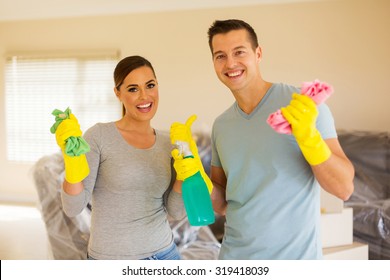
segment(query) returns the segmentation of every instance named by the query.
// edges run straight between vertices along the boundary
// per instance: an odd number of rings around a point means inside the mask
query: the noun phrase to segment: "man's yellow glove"
[[[80,182],[88,176],[89,172],[89,168],[87,160],[85,154],[86,151],[89,151],[89,145],[85,142],[76,141],[76,137],[81,137],[82,133],[80,126],[77,119],[69,110],[69,114],[57,110],[53,110],[53,115],[60,115],[56,117],[56,119],[57,123],[52,127],[51,131],[55,133],[57,144],[61,148],[64,159],[65,169],[65,177],[66,181],[72,184]],[[82,150],[82,153],[76,153],[76,155],[70,151],[67,151],[67,146],[73,147],[73,150]],[[71,141],[70,145],[67,145],[68,141]],[[64,120],[57,120],[58,118],[62,118]],[[87,146],[88,147],[80,147],[81,146]]]
[[[307,96],[295,93],[293,93],[291,103],[286,107],[281,109],[281,111],[286,120],[291,124],[292,132],[305,158],[310,165],[317,165],[322,163],[331,157],[331,151],[321,136],[316,127],[316,120],[318,116],[318,111],[316,105],[312,99]]]
[[[193,157],[193,162],[196,167],[196,171],[191,175],[185,178],[192,176],[198,171],[200,171],[200,173],[207,186],[209,193],[212,193],[213,185],[210,179],[204,170],[203,165],[199,156],[197,145],[192,136],[191,129],[192,124],[196,120],[197,116],[193,115],[188,118],[185,124],[180,123],[176,122],[171,125],[170,133],[171,143],[175,145],[180,141],[189,143],[189,147]],[[193,164],[188,162],[184,162],[184,161],[192,158],[183,158],[183,165],[188,166],[185,168],[191,169],[190,167],[191,165],[193,169]],[[176,163],[176,159],[174,153],[176,154],[175,150],[176,150],[180,153],[177,149],[172,150],[172,155]],[[176,172],[179,173],[175,167]],[[179,177],[176,179],[181,180]]]

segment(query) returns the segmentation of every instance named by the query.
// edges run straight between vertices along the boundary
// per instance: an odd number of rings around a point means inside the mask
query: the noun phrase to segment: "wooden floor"
[[[45,226],[41,217],[41,213],[37,208],[30,206],[21,206],[0,204],[0,260],[39,260],[50,259],[50,252],[47,239]]]

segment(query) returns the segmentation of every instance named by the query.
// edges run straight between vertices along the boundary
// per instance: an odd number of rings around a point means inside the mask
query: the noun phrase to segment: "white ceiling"
[[[167,11],[197,9],[240,6],[245,5],[261,4],[282,3],[320,1],[322,0],[229,0],[0,0],[0,21],[39,19],[60,18],[86,16],[109,15],[148,12]]]

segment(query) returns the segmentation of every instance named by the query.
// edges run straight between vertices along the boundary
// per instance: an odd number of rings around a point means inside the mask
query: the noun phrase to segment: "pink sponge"
[[[318,105],[325,101],[333,92],[333,87],[325,82],[321,82],[317,79],[312,82],[303,82],[301,90],[301,94],[308,96]],[[279,133],[286,134],[291,134],[291,126],[284,117],[279,109],[268,117],[267,122],[273,129]]]

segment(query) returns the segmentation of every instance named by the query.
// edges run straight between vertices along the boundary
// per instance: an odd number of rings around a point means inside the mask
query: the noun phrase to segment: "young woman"
[[[84,138],[90,146],[90,150],[85,157],[69,157],[64,154],[65,164],[65,180],[62,191],[63,208],[67,215],[74,216],[80,213],[90,200],[92,205],[91,227],[88,254],[88,259],[180,259],[167,218],[167,214],[176,219],[182,219],[185,215],[181,193],[181,181],[176,181],[172,166],[171,152],[172,148],[168,133],[157,130],[150,125],[157,110],[159,99],[158,84],[153,67],[147,59],[139,56],[131,56],[123,59],[118,63],[114,71],[115,93],[123,105],[123,116],[120,120],[107,123],[98,123],[86,131]],[[59,125],[56,134],[58,144],[62,147],[66,138],[70,135],[81,134],[76,118],[72,114],[70,118]]]

